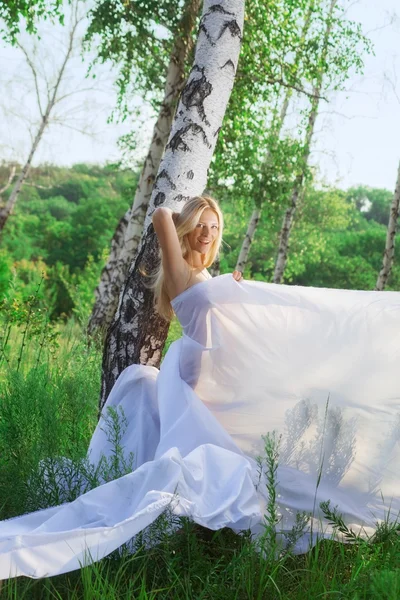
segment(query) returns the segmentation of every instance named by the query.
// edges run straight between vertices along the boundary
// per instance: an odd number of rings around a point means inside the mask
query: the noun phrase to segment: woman
[[[193,198],[187,201],[181,213],[174,213],[167,207],[158,207],[153,214],[153,225],[161,247],[162,261],[156,277],[155,294],[158,311],[168,320],[172,318],[173,312],[170,301],[189,287],[211,277],[207,270],[213,263],[217,257],[222,240],[223,218],[221,211],[216,201],[207,196]],[[232,275],[237,282],[243,279],[241,272],[235,270]]]
[[[153,220],[162,250],[162,262],[154,284],[158,309],[167,319],[175,312],[183,328],[183,337],[171,345],[159,372],[153,367],[132,365],[121,374],[110,395],[89,447],[89,459],[95,464],[114,450],[107,437],[106,416],[111,409],[122,416],[126,425],[120,443],[127,457],[134,452],[135,470],[84,494],[74,502],[0,523],[0,578],[24,574],[33,577],[53,575],[78,568],[90,556],[92,561],[101,558],[145,528],[168,507],[177,515],[187,516],[203,526],[216,529],[228,526],[237,531],[249,528],[256,535],[263,531],[264,513],[272,482],[275,478],[278,515],[277,532],[282,544],[292,538],[298,512],[306,514],[304,529],[297,536],[295,551],[306,551],[317,537],[335,534],[325,517],[328,500],[356,533],[371,535],[381,520],[396,521],[400,510],[400,397],[398,379],[400,347],[396,333],[400,319],[400,293],[305,288],[244,281],[238,272],[211,279],[206,270],[216,255],[222,235],[222,215],[213,200],[203,197],[190,200],[178,217],[166,209],[156,209]]]

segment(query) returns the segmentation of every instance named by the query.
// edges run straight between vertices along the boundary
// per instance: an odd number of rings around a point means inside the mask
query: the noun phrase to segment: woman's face
[[[192,251],[196,251],[204,255],[208,253],[214,241],[218,236],[219,224],[217,214],[210,208],[206,208],[201,215],[198,223],[194,230],[190,232],[187,236]]]

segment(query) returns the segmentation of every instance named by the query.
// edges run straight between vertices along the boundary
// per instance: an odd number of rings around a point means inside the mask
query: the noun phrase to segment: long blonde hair
[[[185,204],[182,210],[174,219],[176,229],[182,252],[183,258],[187,260],[191,254],[191,250],[187,235],[194,230],[198,223],[204,210],[208,208],[212,209],[217,216],[219,225],[217,235],[206,255],[203,265],[206,268],[212,265],[218,255],[222,240],[223,220],[223,216],[217,202],[212,198],[206,195],[191,197]],[[166,288],[162,260],[161,260],[158,268],[154,276],[153,282],[151,286],[154,291],[156,311],[167,320],[171,320],[174,314]],[[162,252],[160,249],[161,255],[162,259]]]

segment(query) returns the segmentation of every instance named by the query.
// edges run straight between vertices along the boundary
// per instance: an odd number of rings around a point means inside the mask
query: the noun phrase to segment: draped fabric
[[[400,424],[399,355],[400,293],[321,289],[235,281],[230,274],[195,284],[172,301],[173,307],[183,328],[183,337],[171,345],[159,372],[153,367],[131,365],[121,374],[105,406],[104,415],[110,406],[122,416],[125,424],[121,442],[126,456],[133,452],[135,467],[129,474],[99,486],[70,503],[29,514],[0,523],[0,578],[21,575],[40,577],[63,573],[105,556],[149,525],[167,508],[213,530],[227,526],[238,532],[249,527],[256,536],[262,532],[268,493],[259,457],[264,455],[265,435],[278,444],[279,464],[277,471],[278,535],[283,543],[295,524],[297,512],[305,512],[309,518],[295,551],[306,551],[318,536],[332,536],[332,530],[319,505],[328,500],[349,526],[362,535],[371,535],[381,520],[396,521],[400,510]],[[94,433],[87,456],[94,464],[112,452],[102,418]]]

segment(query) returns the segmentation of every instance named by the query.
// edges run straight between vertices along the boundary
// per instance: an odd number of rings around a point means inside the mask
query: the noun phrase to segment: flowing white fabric
[[[262,531],[267,492],[256,457],[263,453],[263,435],[275,431],[280,438],[278,481],[279,533],[291,532],[298,510],[310,513],[312,528],[298,542],[297,551],[305,551],[316,535],[331,536],[332,530],[322,516],[319,503],[329,500],[353,530],[370,535],[381,520],[396,520],[400,509],[400,421],[399,360],[400,293],[318,289],[249,282],[238,283],[229,274],[196,284],[175,298],[172,305],[183,327],[183,337],[171,345],[159,373],[155,368],[134,365],[124,370],[113,389],[104,410],[111,406],[125,415],[127,426],[122,441],[126,454],[133,451],[136,463],[133,472],[80,496],[76,501],[0,523],[0,578],[22,575],[41,577],[63,573],[105,556],[152,523],[169,505],[175,514],[189,517],[212,530],[228,526],[237,531],[248,528],[256,533]],[[89,458],[94,463],[111,451],[101,419],[90,444]]]

